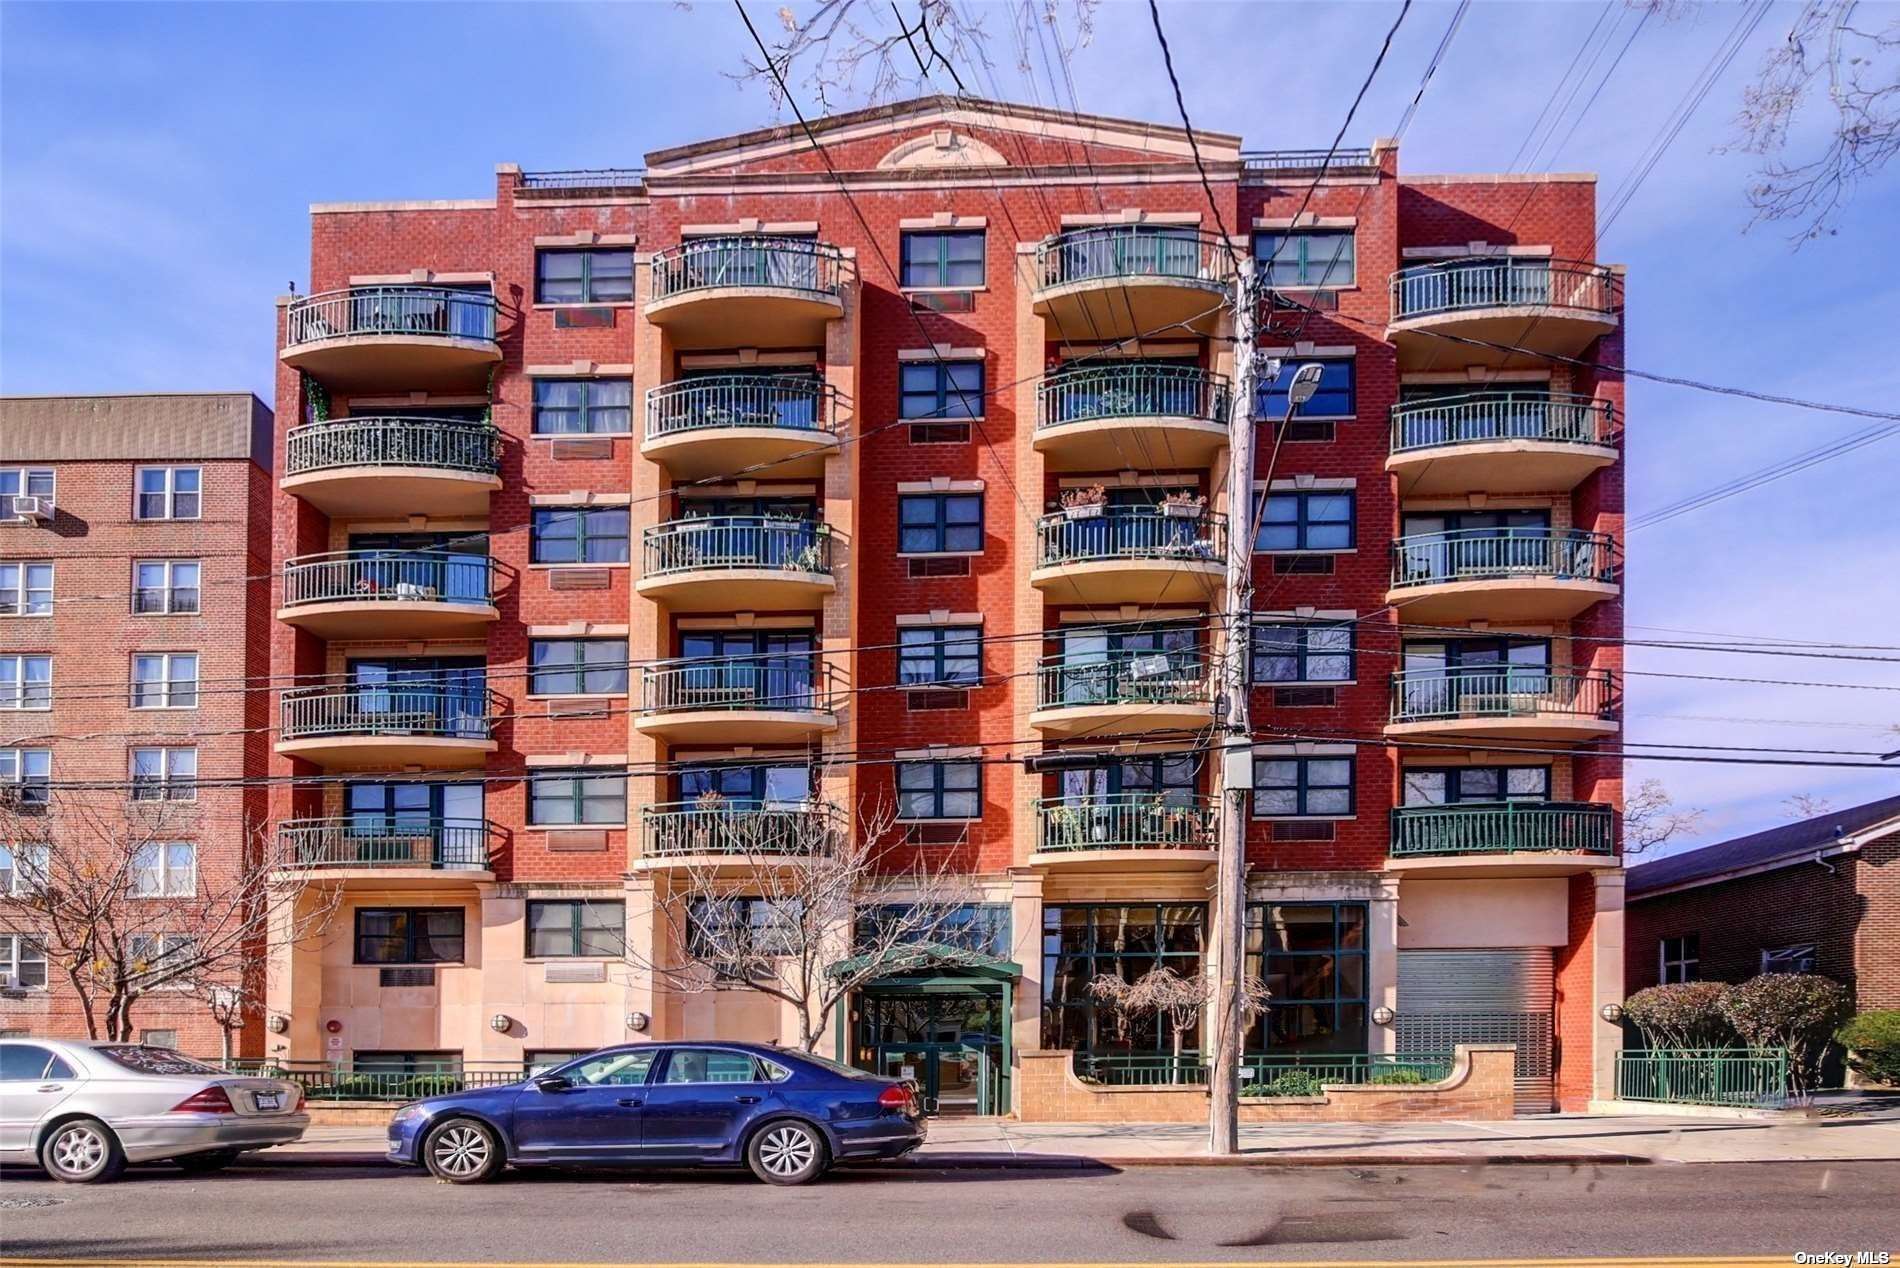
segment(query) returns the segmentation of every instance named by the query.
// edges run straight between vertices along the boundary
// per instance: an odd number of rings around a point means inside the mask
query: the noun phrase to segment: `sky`
[[[7,393],[247,390],[270,397],[274,295],[307,285],[310,202],[491,196],[496,162],[539,168],[638,166],[648,150],[785,120],[760,87],[733,79],[748,37],[729,3],[688,4],[0,4],[0,390]],[[1900,406],[1900,165],[1863,184],[1835,234],[1793,249],[1783,227],[1748,228],[1752,158],[1730,148],[1741,90],[1797,13],[1792,2],[1774,6],[1600,243],[1599,259],[1629,266],[1627,364],[1649,372],[1870,409]],[[1629,638],[1742,637],[1897,647],[1900,631],[1900,434],[1629,537],[1626,616]],[[1472,5],[1401,144],[1402,172],[1508,171],[1589,32],[1605,51],[1579,59],[1583,88],[1555,99],[1561,120],[1535,158],[1539,169],[1597,172],[1607,202],[1739,16],[1735,4],[1672,4],[1648,19],[1624,2],[1492,3]],[[1852,651],[1853,660],[1631,647],[1625,692],[1629,743],[1843,750],[1854,763],[1900,747],[1900,650]],[[1395,3],[1162,3],[1193,123],[1243,135],[1250,149],[1329,145],[1399,8]],[[1628,504],[1636,515],[1873,425],[1870,421],[1638,380],[1628,384]],[[1900,760],[1873,770],[1638,760],[1630,779],[1661,778],[1679,804],[1707,810],[1699,832],[1674,844],[1703,844],[1791,819],[1789,796],[1820,796],[1837,809],[1900,792]],[[1075,109],[1169,123],[1179,120],[1144,3],[1105,0],[1071,61]],[[1454,9],[1417,0],[1345,136],[1349,146],[1394,133]],[[988,33],[995,80],[970,74],[972,92],[1071,105],[1067,83],[1019,67],[1006,4],[958,0]],[[1813,141],[1826,120],[1812,112],[1796,122],[1795,141]],[[749,11],[770,38],[779,7],[755,1]]]

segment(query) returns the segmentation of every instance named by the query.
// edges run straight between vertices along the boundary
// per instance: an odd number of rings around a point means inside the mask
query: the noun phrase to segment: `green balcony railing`
[[[1096,420],[1143,417],[1181,419],[1226,424],[1230,405],[1229,383],[1225,377],[1194,366],[1136,363],[1126,365],[1082,366],[1058,371],[1044,378],[1038,388],[1038,429]]]
[[[787,572],[828,575],[832,572],[832,536],[828,526],[817,521],[756,516],[720,516],[674,520],[647,528],[643,535],[643,576],[656,576],[684,571],[770,569]]]
[[[1378,1054],[1284,1053],[1246,1053],[1241,1060],[1241,1078],[1244,1095],[1268,1095],[1279,1076],[1293,1070],[1305,1073],[1320,1084],[1352,1086],[1440,1082],[1449,1076],[1456,1057],[1451,1052]],[[1199,1052],[1183,1052],[1179,1057],[1169,1054],[1096,1054],[1077,1051],[1073,1065],[1078,1076],[1109,1086],[1207,1086],[1209,1070]]]
[[[1218,561],[1225,557],[1227,520],[1223,514],[1198,509],[1190,516],[1165,513],[1158,507],[1108,506],[1101,507],[1099,513],[1078,518],[1069,510],[1043,516],[1037,524],[1038,566],[1113,560]]]
[[[1614,582],[1617,573],[1618,545],[1612,536],[1601,533],[1533,528],[1469,529],[1406,535],[1393,540],[1392,588],[1502,579],[1543,579],[1566,581]]]
[[[1216,288],[1226,285],[1233,273],[1228,248],[1217,236],[1190,229],[1135,226],[1103,226],[1074,230],[1049,237],[1036,246],[1036,265],[1041,289],[1091,281],[1168,279],[1203,284]]]
[[[1215,848],[1218,808],[1214,798],[1197,794],[1119,793],[1083,799],[1054,797],[1037,799],[1032,805],[1039,825],[1039,852],[1104,850],[1203,850]]]
[[[394,335],[496,341],[496,300],[487,292],[418,285],[374,285],[312,295],[292,301],[286,313],[286,348],[342,337]]]
[[[642,671],[642,711],[653,714],[702,710],[816,712],[833,712],[837,706],[833,668],[809,653],[779,653],[751,656],[678,659],[649,665]]]
[[[404,817],[366,814],[340,817],[288,820],[279,827],[279,839],[287,848],[287,863],[311,869],[336,869],[388,867],[483,870],[488,867],[490,842],[497,826],[484,820]]]
[[[683,380],[650,389],[646,397],[648,439],[719,428],[766,428],[820,434],[832,431],[833,389],[808,375],[723,375]]]
[[[1778,1108],[1788,1103],[1789,1055],[1787,1049],[1713,1050],[1629,1050],[1617,1052],[1615,1064],[1616,1094],[1619,1100],[1739,1107]]]
[[[506,1062],[443,1062],[438,1065],[420,1064],[411,1069],[354,1068],[349,1064],[302,1060],[237,1060],[221,1062],[214,1058],[207,1062],[239,1075],[256,1075],[297,1083],[306,1101],[369,1101],[399,1103],[441,1094],[512,1085],[521,1082],[543,1067]]]
[[[1615,852],[1615,816],[1611,806],[1591,803],[1527,802],[1472,802],[1395,808],[1391,813],[1390,855],[1395,858],[1443,856],[1458,857],[1520,853],[1563,853],[1613,857]]]
[[[1603,447],[1614,445],[1617,432],[1616,411],[1609,401],[1580,395],[1524,392],[1462,394],[1394,405],[1391,412],[1391,452],[1397,454],[1474,444],[1521,440],[1564,445]]]
[[[344,602],[428,602],[490,605],[495,600],[497,567],[491,556],[441,551],[352,550],[288,559],[283,570],[283,605],[287,610],[310,604]]]
[[[1595,720],[1614,720],[1618,711],[1615,676],[1609,671],[1579,674],[1554,673],[1533,666],[1504,666],[1498,667],[1407,670],[1392,674],[1389,720],[1394,723],[1473,718],[1532,718],[1556,715]]]
[[[285,475],[295,476],[346,468],[420,468],[493,477],[500,471],[501,431],[485,423],[396,416],[354,416],[342,419],[293,427],[285,436]]]
[[[1207,663],[1199,651],[1117,651],[1100,660],[1058,656],[1046,658],[1038,665],[1037,707],[1042,709],[1104,705],[1208,704],[1212,697]]]
[[[483,688],[433,684],[380,683],[302,688],[286,692],[282,700],[279,739],[290,740],[330,737],[407,737],[485,740],[492,738],[493,721],[504,709],[499,696]]]
[[[842,254],[836,246],[807,238],[762,234],[697,237],[654,253],[651,261],[652,301],[661,301],[694,291],[728,288],[765,288],[805,292],[815,296],[836,297],[842,286]]]
[[[643,807],[641,814],[643,851],[646,857],[725,856],[740,858],[808,857],[823,854],[844,826],[842,815],[829,803],[772,804],[744,799],[701,798],[690,802],[661,803]]]
[[[1409,266],[1390,275],[1391,317],[1398,320],[1478,309],[1521,306],[1555,308],[1606,316],[1615,313],[1621,306],[1621,281],[1615,272],[1600,265],[1538,257],[1490,257]]]

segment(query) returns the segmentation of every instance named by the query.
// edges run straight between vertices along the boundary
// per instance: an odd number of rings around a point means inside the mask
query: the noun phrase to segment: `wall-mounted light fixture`
[[[289,1025],[289,1021],[287,1017],[281,1014],[271,1014],[268,1018],[266,1024],[270,1033],[277,1034],[283,1034],[287,1032]]]
[[[513,1024],[511,1018],[505,1014],[497,1013],[491,1017],[489,1023],[492,1029],[499,1033],[507,1033]]]
[[[1395,1011],[1389,1007],[1381,1005],[1372,1010],[1371,1018],[1375,1024],[1383,1026],[1391,1025],[1395,1017]]]
[[[1620,1004],[1612,1002],[1604,1005],[1601,1010],[1601,1015],[1604,1021],[1611,1023],[1619,1023],[1623,1015],[1623,1009]]]
[[[633,1010],[626,1015],[625,1022],[627,1029],[637,1032],[645,1032],[649,1027],[651,1020],[648,1014]]]

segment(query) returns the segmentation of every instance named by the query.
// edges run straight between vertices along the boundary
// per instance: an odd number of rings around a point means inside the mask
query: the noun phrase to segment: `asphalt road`
[[[0,1247],[9,1263],[22,1259],[498,1263],[702,1262],[841,1263],[1304,1261],[1442,1261],[1779,1254],[1805,1250],[1900,1250],[1900,1163],[1565,1167],[1254,1168],[1150,1167],[1111,1171],[869,1169],[841,1172],[805,1189],[774,1189],[733,1173],[518,1174],[484,1187],[448,1187],[414,1172],[259,1164],[200,1179],[163,1167],[139,1168],[115,1186],[58,1186],[33,1172],[10,1170],[0,1181]]]

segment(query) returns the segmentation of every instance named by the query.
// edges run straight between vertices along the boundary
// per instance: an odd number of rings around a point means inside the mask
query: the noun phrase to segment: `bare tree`
[[[1172,1035],[1172,1070],[1178,1080],[1183,1067],[1183,1036],[1199,1025],[1203,1012],[1214,997],[1213,984],[1202,975],[1187,979],[1166,968],[1156,968],[1131,981],[1109,974],[1098,975],[1086,988],[1093,999],[1111,1006],[1124,1039],[1131,1019],[1144,1014],[1168,1018]],[[1248,975],[1241,983],[1242,1009],[1249,1018],[1266,1010],[1271,995],[1261,980]]]
[[[341,899],[340,887],[324,887],[315,901],[290,902],[305,885],[293,856],[271,833],[247,828],[242,835],[242,857],[228,866],[198,867],[199,821],[194,803],[166,799],[124,801],[122,794],[61,792],[25,802],[16,795],[0,808],[0,907],[0,933],[11,934],[44,953],[48,979],[70,989],[91,1038],[126,1042],[136,1036],[134,1009],[152,995],[204,999],[228,1031],[262,992],[254,983],[265,955],[273,903],[284,903],[293,916],[273,935],[300,941],[322,932]]]
[[[1819,817],[1830,813],[1835,807],[1830,799],[1805,792],[1790,795],[1782,803],[1792,819],[1801,820]]]
[[[788,1004],[798,1017],[800,1046],[813,1052],[850,994],[878,978],[981,958],[965,941],[967,913],[977,894],[957,848],[932,847],[930,855],[903,848],[888,806],[860,815],[855,826],[844,815],[804,806],[781,808],[736,807],[709,793],[692,810],[676,816],[649,846],[687,861],[669,886],[654,893],[655,914],[670,934],[663,953],[645,957],[629,950],[632,965],[679,992],[750,991]]]
[[[1678,837],[1691,836],[1700,830],[1707,814],[1702,808],[1678,807],[1662,781],[1652,778],[1644,780],[1626,800],[1623,817],[1624,853],[1628,855],[1643,853]]]

